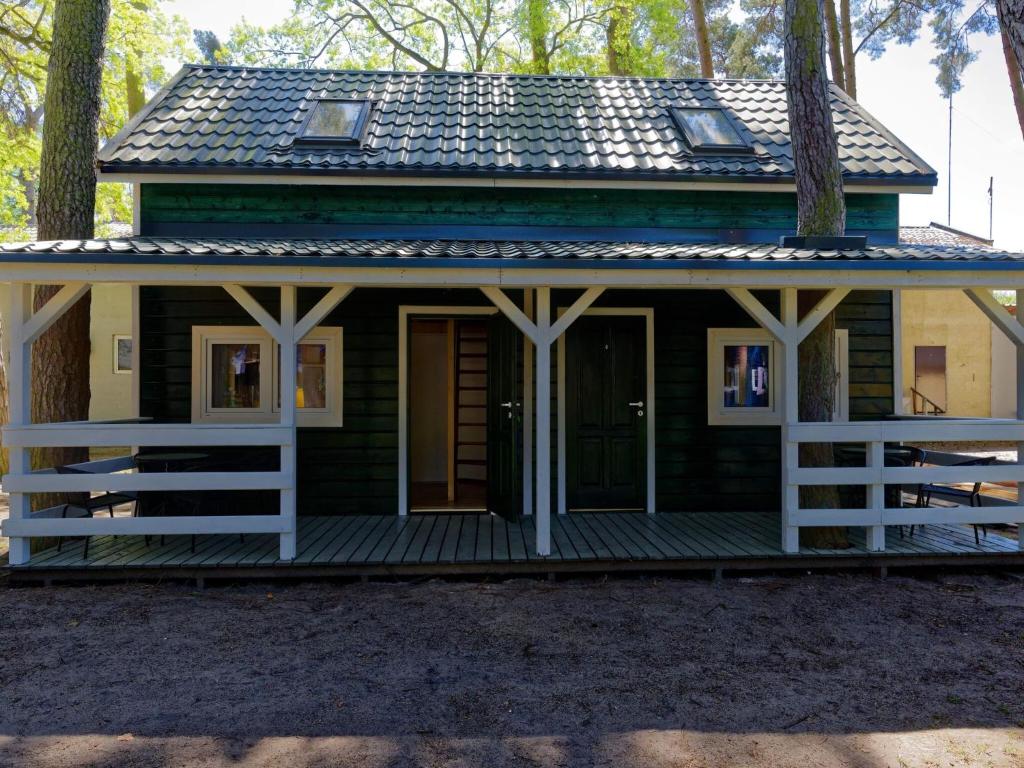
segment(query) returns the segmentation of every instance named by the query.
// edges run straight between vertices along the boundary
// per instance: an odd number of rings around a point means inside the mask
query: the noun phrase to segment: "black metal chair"
[[[61,518],[67,518],[69,509],[81,509],[83,513],[77,517],[91,518],[96,510],[108,509],[111,517],[114,517],[114,507],[126,504],[138,504],[138,495],[133,492],[104,492],[96,496],[87,495],[82,501],[68,502],[62,505]],[[55,470],[58,474],[71,475],[96,474],[88,470],[73,466],[56,466]],[[83,557],[87,558],[89,549],[90,537],[86,535]],[[63,537],[59,537],[57,546],[58,552],[62,549]]]
[[[956,499],[966,499],[970,507],[981,507],[981,489],[983,485],[982,480],[974,483],[970,489],[939,483],[922,485],[919,489],[917,503],[917,507],[927,507],[931,505],[931,499],[933,492]],[[981,457],[953,463],[943,466],[959,467],[982,466],[989,466],[996,463],[996,457]],[[983,523],[972,524],[974,532],[976,543],[980,545],[979,528],[987,538],[987,528]],[[911,526],[911,536],[913,533],[913,526]]]

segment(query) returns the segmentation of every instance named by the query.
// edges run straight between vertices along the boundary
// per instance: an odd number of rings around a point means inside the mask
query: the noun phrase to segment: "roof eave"
[[[508,179],[560,181],[638,182],[749,184],[766,186],[792,184],[796,181],[792,175],[731,175],[685,174],[662,171],[591,171],[523,170],[415,168],[285,168],[269,166],[230,166],[115,163],[110,161],[98,163],[98,176],[128,175],[237,176],[242,177],[265,176],[301,178],[330,178],[361,177],[408,179],[418,178],[435,179]],[[929,191],[937,185],[937,176],[933,174],[881,175],[858,174],[844,175],[844,184],[854,186],[918,187]]]

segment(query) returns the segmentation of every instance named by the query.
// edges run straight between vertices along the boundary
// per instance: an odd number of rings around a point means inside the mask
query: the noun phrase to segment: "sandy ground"
[[[173,585],[0,589],[0,766],[436,766],[501,768],[505,766],[610,767],[875,766],[1024,766],[1024,584],[1014,576],[960,576],[920,580],[858,576],[814,576],[728,580],[718,584],[686,580],[534,581],[222,587],[199,592]]]

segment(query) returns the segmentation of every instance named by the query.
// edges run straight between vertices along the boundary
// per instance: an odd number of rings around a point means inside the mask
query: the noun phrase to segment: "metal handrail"
[[[912,394],[912,408],[915,415],[927,415],[929,412],[929,403],[931,406],[931,415],[938,415],[946,413],[945,409],[940,406],[914,387],[909,387]],[[921,409],[918,408],[918,398],[921,398]]]

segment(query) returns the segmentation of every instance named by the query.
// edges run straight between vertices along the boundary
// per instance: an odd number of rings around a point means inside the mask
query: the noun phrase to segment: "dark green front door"
[[[576,321],[567,332],[565,387],[567,468],[566,488],[568,509],[643,509],[645,505],[645,434],[646,346],[644,317],[584,316]]]
[[[492,317],[488,329],[487,433],[488,509],[507,519],[515,519],[522,511],[522,406],[521,373],[522,334],[501,314]]]

